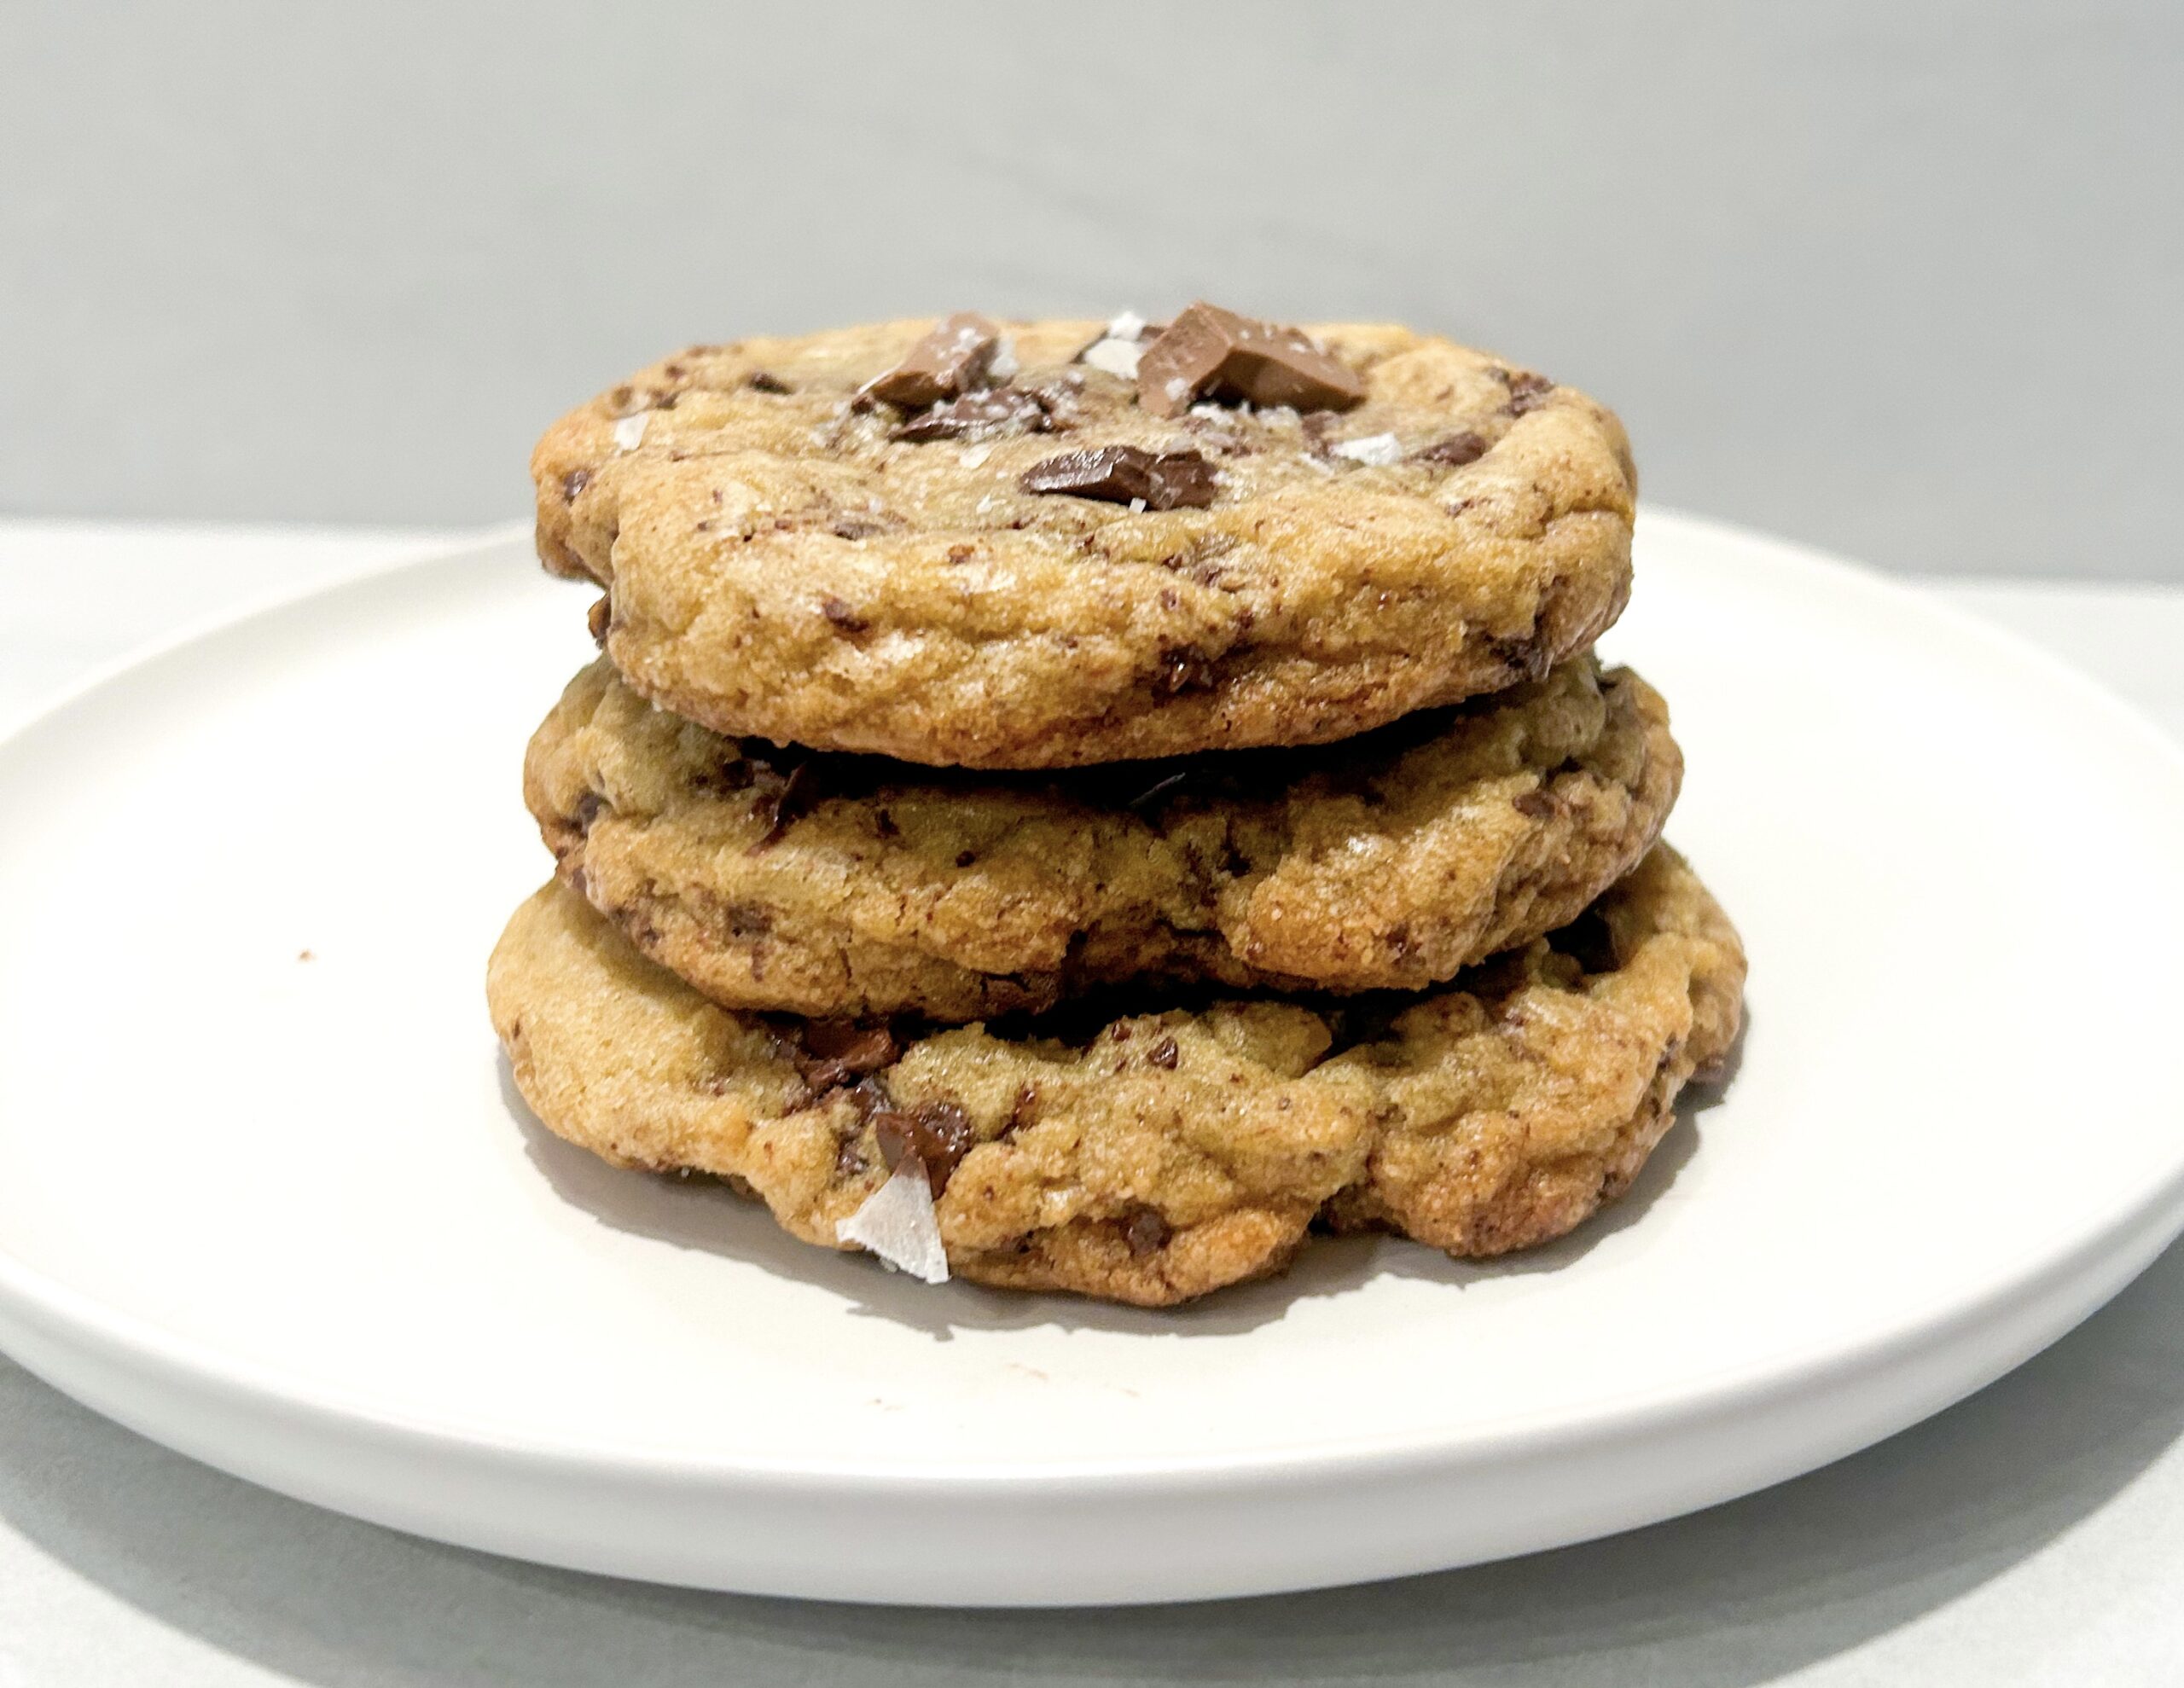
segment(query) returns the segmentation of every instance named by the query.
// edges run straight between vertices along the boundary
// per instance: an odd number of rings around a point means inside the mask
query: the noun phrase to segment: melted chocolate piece
[[[1139,1205],[1123,1223],[1123,1238],[1134,1257],[1143,1258],[1153,1254],[1166,1244],[1172,1236],[1172,1229],[1165,1218],[1157,1209],[1148,1205]]]
[[[1002,386],[971,393],[935,406],[903,422],[892,432],[894,439],[914,442],[985,438],[1011,432],[1041,432],[1054,431],[1054,422],[1047,403],[1037,392],[1011,386]]]
[[[871,1117],[875,1142],[886,1166],[892,1172],[906,1157],[917,1159],[926,1175],[933,1195],[938,1198],[964,1157],[977,1145],[977,1134],[962,1107],[950,1101],[926,1101],[907,1109],[894,1109]]]
[[[1158,416],[1176,416],[1201,397],[1267,407],[1287,405],[1300,411],[1345,410],[1362,401],[1366,389],[1360,375],[1316,345],[1299,330],[1251,320],[1201,301],[1186,310],[1143,351],[1137,371],[1140,406]]]
[[[795,821],[809,813],[824,794],[817,763],[807,759],[793,767],[778,786],[769,785],[755,802],[752,813],[767,821],[768,830],[752,848],[754,853],[778,842]]]
[[[848,1020],[812,1020],[803,1023],[789,1053],[800,1077],[814,1092],[825,1093],[891,1064],[899,1054],[899,1045],[886,1024],[862,1024]],[[887,1098],[875,1087],[877,1103],[884,1104]]]
[[[1180,648],[1163,652],[1153,677],[1153,690],[1164,696],[1176,696],[1188,691],[1211,687],[1217,674],[1214,660],[1200,653]]]
[[[1514,372],[1498,368],[1495,373],[1509,389],[1511,397],[1503,408],[1511,416],[1520,416],[1540,407],[1548,393],[1554,390],[1555,383],[1545,377],[1531,372]]]
[[[838,597],[829,595],[822,598],[819,607],[822,615],[830,624],[845,633],[857,633],[867,630],[869,625],[868,620],[857,614],[846,602]]]
[[[1477,432],[1462,431],[1426,446],[1414,454],[1411,461],[1432,463],[1452,467],[1462,467],[1477,461],[1488,450],[1490,443]]]
[[[1062,494],[1118,503],[1142,500],[1148,509],[1163,511],[1183,507],[1205,508],[1211,503],[1218,486],[1215,467],[1196,451],[1153,454],[1133,446],[1121,445],[1067,453],[1035,464],[1019,478],[1023,490],[1035,494]]]
[[[1000,344],[1000,330],[992,322],[976,313],[961,312],[950,316],[912,346],[901,363],[861,388],[861,395],[912,409],[923,408],[981,386]]]

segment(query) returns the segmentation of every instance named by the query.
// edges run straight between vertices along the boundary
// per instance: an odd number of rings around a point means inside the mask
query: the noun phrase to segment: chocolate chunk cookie
[[[1682,861],[1660,847],[1581,920],[1425,997],[1360,998],[1345,1008],[1249,999],[1126,1012],[1089,1024],[926,1030],[781,1019],[723,1009],[653,964],[566,885],[550,885],[518,910],[491,959],[488,998],[518,1086],[549,1128],[620,1165],[711,1172],[759,1197],[793,1234],[833,1247],[869,1238],[926,1273],[1163,1306],[1281,1267],[1315,1223],[1393,1227],[1458,1255],[1491,1255],[1557,1237],[1623,1189],[1672,1119],[1673,1098],[1694,1070],[1724,1057],[1738,1024],[1745,959],[1728,921]]]
[[[578,676],[531,740],[525,793],[565,878],[649,955],[724,1006],[823,1016],[913,1012],[948,1023],[1048,1006],[1089,986],[1139,981],[1352,991],[1423,988],[1571,919],[1653,846],[1676,795],[1682,766],[1660,697],[1635,676],[1582,657],[1503,693],[1410,718],[1336,748],[1264,750],[1056,774],[967,774],[727,740],[645,703],[602,660]]]
[[[1194,305],[1171,323],[992,322],[974,315],[686,350],[561,420],[534,453],[539,552],[549,568],[607,585],[607,651],[647,698],[725,734],[983,769],[1062,767],[1254,745],[1326,742],[1541,675],[1612,624],[1627,596],[1635,472],[1617,419],[1586,396],[1479,352],[1393,326],[1325,325],[1302,332]]]

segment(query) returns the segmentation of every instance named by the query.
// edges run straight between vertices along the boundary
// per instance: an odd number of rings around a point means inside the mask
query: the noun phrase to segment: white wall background
[[[1648,495],[1914,569],[2184,577],[2175,516],[2184,447],[2184,7],[2111,4],[1410,3],[566,5],[393,0],[340,7],[209,0],[194,6],[0,6],[0,512],[460,522],[521,513],[529,442],[555,411],[679,342],[970,306],[1015,314],[1164,311],[1198,293],[1267,316],[1400,317],[1493,346],[1599,393],[1630,421]]]

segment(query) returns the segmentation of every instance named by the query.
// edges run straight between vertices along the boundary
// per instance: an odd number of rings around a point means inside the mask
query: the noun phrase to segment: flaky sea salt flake
[[[904,1157],[891,1177],[850,1216],[836,1223],[837,1241],[859,1245],[879,1257],[887,1266],[936,1285],[949,1281],[947,1258],[935,1215],[930,1184],[922,1162],[914,1155]]]
[[[1402,461],[1402,450],[1396,435],[1392,432],[1344,441],[1332,447],[1333,455],[1366,466],[1387,467]]]
[[[636,450],[642,442],[648,425],[651,411],[642,411],[618,419],[613,426],[613,439],[618,451],[625,453]]]
[[[1142,347],[1135,341],[1111,337],[1096,341],[1082,354],[1083,362],[1091,367],[1125,380],[1135,380],[1142,354]]]

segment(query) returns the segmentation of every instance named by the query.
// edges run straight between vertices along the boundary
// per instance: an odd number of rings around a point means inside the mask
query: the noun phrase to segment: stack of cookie
[[[512,920],[491,964],[491,1006],[520,1090],[551,1130],[621,1165],[721,1176],[811,1243],[865,1249],[917,1275],[1165,1305],[1281,1268],[1316,1230],[1389,1229],[1458,1256],[1493,1255],[1560,1235],[1626,1186],[1671,1121],[1678,1088],[1727,1053],[1739,1021],[1745,961],[1734,930],[1661,833],[1682,771],[1661,698],[1590,653],[1627,598],[1635,476],[1619,423],[1584,395],[1449,341],[1388,327],[1280,328],[1197,304],[1170,322],[994,323],[977,316],[689,349],[562,419],[534,455],[541,557],[607,589],[592,617],[605,655],[574,679],[530,745],[524,788],[559,871]]]

